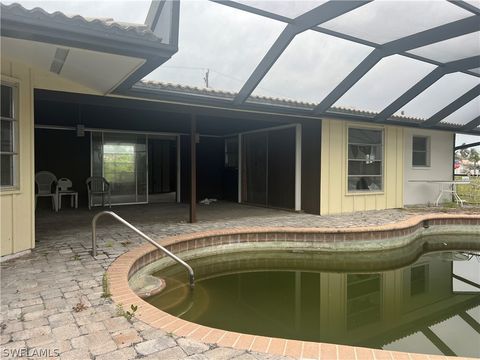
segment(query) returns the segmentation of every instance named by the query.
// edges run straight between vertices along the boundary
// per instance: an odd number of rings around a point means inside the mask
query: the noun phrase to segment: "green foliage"
[[[447,209],[454,208],[458,207],[458,206],[456,202],[444,202],[440,205],[444,208],[449,208]]]
[[[469,155],[468,160],[472,162],[472,169],[475,170],[478,168],[478,163],[480,160],[480,155],[476,149],[474,148],[470,150],[470,154]]]
[[[470,184],[466,185],[457,185],[457,192],[461,199],[465,200],[469,204],[474,204],[476,205],[480,204],[480,177],[470,177]],[[456,177],[456,180],[461,180],[461,177]]]
[[[130,308],[132,310],[130,311],[126,311],[126,316],[127,320],[131,320],[135,315],[136,312],[138,308],[138,306],[132,304]]]
[[[135,315],[135,314],[138,308],[138,306],[132,304],[130,308],[130,310],[126,311],[123,309],[123,305],[121,304],[117,304],[117,315],[125,317],[130,322]]]
[[[102,285],[103,289],[102,298],[109,298],[111,297],[111,293],[109,291],[108,281],[108,277],[107,273],[104,273],[102,280]]]

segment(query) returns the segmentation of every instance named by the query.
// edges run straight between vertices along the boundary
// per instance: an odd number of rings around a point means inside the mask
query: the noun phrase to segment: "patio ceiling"
[[[138,83],[133,90],[145,93],[156,93],[161,96],[221,104],[236,108],[267,108],[313,118],[344,115],[351,119],[384,124],[395,124],[475,134],[480,134],[480,2],[455,0],[445,1],[390,2],[384,1],[281,1],[211,0],[205,11],[193,10],[198,13],[198,26],[202,25],[201,32],[187,15],[198,4],[182,1],[180,24],[180,51],[175,57],[147,77],[161,83]],[[212,69],[213,75],[236,77],[233,82],[218,81],[212,87],[230,92],[178,87],[173,92],[170,82],[194,86],[185,75],[191,68],[201,71]],[[221,30],[219,26],[232,23],[210,43],[200,40]],[[200,56],[196,57],[189,52],[189,46],[203,46]],[[240,37],[235,37],[235,27],[242,26],[241,15],[245,20],[249,30],[239,29]],[[268,87],[282,93],[281,99],[271,97]],[[213,23],[208,16],[219,17],[223,18]],[[242,40],[242,51],[238,51],[238,39]],[[222,64],[223,74],[215,68]],[[237,59],[227,53],[232,49]]]
[[[27,64],[33,68],[43,70],[87,86],[104,94],[110,93],[116,89],[128,89],[140,79],[166,61],[177,51],[178,19],[178,2],[152,1],[144,24],[121,22],[116,21],[112,18],[86,17],[77,14],[67,15],[59,11],[49,12],[39,7],[30,8],[33,4],[23,0],[28,9],[17,3],[5,4],[0,2],[0,29],[2,57]]]

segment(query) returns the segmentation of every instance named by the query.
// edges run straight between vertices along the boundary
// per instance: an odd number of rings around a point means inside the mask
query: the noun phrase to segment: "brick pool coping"
[[[206,343],[213,343],[219,346],[279,355],[290,356],[295,358],[324,359],[445,359],[445,356],[440,356],[399,352],[334,344],[312,342],[259,336],[212,328],[178,318],[155,307],[139,297],[129,286],[129,279],[141,268],[163,257],[161,253],[152,245],[146,244],[131,250],[117,258],[107,270],[108,290],[114,302],[121,305],[125,310],[129,310],[131,305],[139,306],[134,316],[152,326],[175,335],[187,337]],[[417,215],[403,221],[380,226],[347,228],[260,227],[222,229],[177,235],[161,239],[160,243],[174,253],[213,246],[246,242],[274,241],[279,242],[288,240],[325,242],[329,243],[346,242],[358,240],[371,241],[397,238],[410,235],[422,228],[434,225],[480,225],[480,215],[454,214],[434,214]]]

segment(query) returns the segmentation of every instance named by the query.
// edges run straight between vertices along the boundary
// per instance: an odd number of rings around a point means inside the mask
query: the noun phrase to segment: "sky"
[[[205,87],[205,74],[209,72],[209,88],[235,92],[239,90],[284,28],[286,24],[205,0],[181,0],[180,16],[179,51],[167,62],[145,78],[185,85]],[[258,86],[253,95],[287,98],[300,101],[318,103],[352,70],[371,52],[372,48],[309,30],[294,39]],[[375,1],[321,25],[327,29],[339,31],[379,43],[383,43],[472,15],[468,12],[445,1]],[[435,66],[398,55],[393,55],[382,60],[334,105],[365,110],[380,111],[432,70]],[[78,14],[88,17],[112,18],[117,21],[143,23],[150,5],[150,0],[110,1],[101,0],[51,1],[47,0],[39,1],[19,0],[21,4],[29,9],[38,6],[50,12],[59,10],[67,14]],[[479,83],[479,78],[461,73],[455,73],[445,76],[400,110],[406,115],[427,118]],[[425,47],[412,50],[412,53],[441,61],[449,61],[480,54],[480,36],[477,32]],[[321,0],[287,1],[269,0],[238,0],[243,3],[293,18],[325,2]],[[448,117],[449,122],[464,124],[480,114],[480,99],[476,98]],[[480,141],[480,137],[469,137],[458,135],[457,143]],[[475,6],[480,7],[480,0],[467,0]],[[1,2],[9,4],[11,0]]]

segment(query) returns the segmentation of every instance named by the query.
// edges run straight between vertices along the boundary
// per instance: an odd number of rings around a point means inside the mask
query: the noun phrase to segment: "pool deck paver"
[[[36,224],[36,248],[29,254],[1,263],[0,351],[3,359],[15,351],[50,351],[50,359],[106,360],[138,359],[263,359],[278,360],[302,357],[306,359],[332,359],[346,350],[341,346],[293,341],[232,333],[183,322],[171,316],[170,325],[175,335],[147,324],[135,316],[130,322],[120,315],[116,302],[104,297],[103,278],[105,271],[116,258],[144,242],[121,225],[102,219],[97,230],[99,253],[95,259],[90,255],[91,245],[90,221],[96,211],[65,209],[58,213],[40,211]],[[324,217],[229,204],[220,203],[208,206],[199,206],[199,223],[191,224],[186,223],[187,206],[158,205],[122,207],[114,210],[145,232],[157,239],[169,236],[206,230],[241,227],[323,227],[344,228],[362,226],[378,226],[406,219],[416,214],[419,210],[386,210]],[[355,348],[356,359],[374,358],[371,349]],[[135,299],[127,291],[113,300],[121,300],[125,310]],[[405,354],[391,352],[391,359],[403,359]],[[121,285],[125,281],[119,276],[108,279]],[[421,359],[438,358],[418,355]],[[34,359],[47,356],[30,356]],[[231,346],[241,347],[246,349],[235,349]]]

